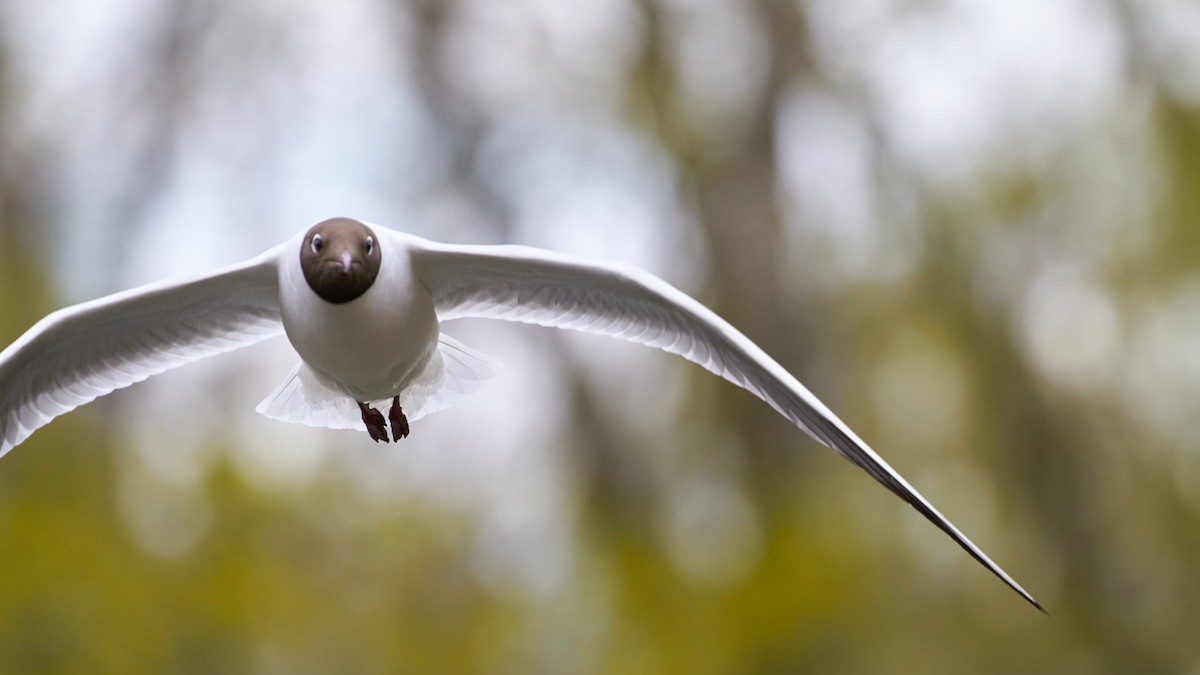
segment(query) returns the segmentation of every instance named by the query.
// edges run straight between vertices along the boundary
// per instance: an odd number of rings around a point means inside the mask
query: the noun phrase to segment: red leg
[[[382,440],[384,442],[389,442],[385,420],[381,412],[370,407],[359,400],[357,403],[361,412],[363,421],[372,439],[377,442]]]
[[[393,439],[398,442],[402,438],[407,438],[410,432],[410,428],[407,418],[400,405],[398,396],[395,396],[389,412],[389,418],[391,423]]]

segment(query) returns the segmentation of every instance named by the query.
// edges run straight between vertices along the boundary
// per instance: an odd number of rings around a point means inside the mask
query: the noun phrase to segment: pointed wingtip
[[[1006,585],[1043,614],[1049,616],[1045,608],[1029,593],[939,512],[911,487],[904,484],[909,490],[908,494],[897,493],[928,520],[948,535],[971,556]]]
[[[1050,616],[1049,612],[1036,600],[1031,596],[1026,596],[1027,601],[1032,604],[1035,608],[1045,616],[1048,617]]]

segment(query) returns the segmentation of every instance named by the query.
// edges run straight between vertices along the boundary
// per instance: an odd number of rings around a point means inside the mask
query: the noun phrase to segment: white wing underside
[[[517,246],[453,246],[401,235],[412,249],[416,272],[432,293],[441,320],[472,317],[500,319],[589,332],[639,343],[678,354],[754,394],[821,443],[833,449],[919,511],[983,565],[1040,610],[1039,603],[952,524],[807,389],[757,345],[702,304],[658,278],[633,267],[592,262],[540,249]]]
[[[0,457],[50,420],[99,397],[185,363],[259,342],[282,333],[278,304],[277,263],[278,246],[252,260],[205,275],[156,283],[60,310],[45,317],[0,354]]]
[[[501,362],[471,349],[445,334],[441,334],[436,351],[418,377],[400,393],[400,402],[410,423],[432,413],[445,409],[461,398],[477,391],[502,368]],[[256,410],[271,419],[315,427],[362,430],[364,424],[355,400],[345,394],[336,392],[322,384],[306,365],[300,361],[279,388],[260,403]],[[366,402],[386,411],[391,404],[390,400]]]

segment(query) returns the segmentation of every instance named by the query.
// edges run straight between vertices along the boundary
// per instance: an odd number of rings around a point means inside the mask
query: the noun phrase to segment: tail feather
[[[420,375],[399,394],[401,404],[410,423],[426,415],[445,409],[461,398],[477,391],[503,367],[502,362],[474,350],[443,333],[439,338],[438,349]],[[278,388],[256,407],[258,412],[272,419],[309,426],[339,429],[359,429],[362,425],[361,413],[353,399],[322,384],[304,363],[300,362]],[[385,409],[392,402],[388,400],[368,402]]]

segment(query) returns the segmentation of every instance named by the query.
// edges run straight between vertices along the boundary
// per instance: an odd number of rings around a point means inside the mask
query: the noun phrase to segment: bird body
[[[472,246],[443,244],[346,218],[328,219],[254,259],[207,274],[156,283],[53,312],[0,353],[0,456],[53,418],[105,394],[196,359],[245,346],[284,333],[301,358],[294,369],[256,409],[271,418],[318,427],[365,428],[377,442],[408,436],[409,424],[476,390],[499,370],[499,363],[440,332],[442,322],[468,317],[501,319],[608,335],[680,355],[756,395],[819,442],[831,448],[904,500],[1031,604],[1041,606],[794,377],[746,336],[694,299],[647,272],[627,266],[590,261],[541,249],[518,246]],[[371,405],[390,406],[387,418]]]
[[[439,333],[438,320],[430,293],[413,274],[409,250],[402,236],[384,236],[377,244],[388,265],[382,265],[373,284],[354,301],[335,304],[322,299],[312,292],[297,265],[279,264],[280,309],[283,326],[289,342],[320,382],[331,389],[361,401],[381,401],[401,393],[425,368],[437,347]],[[303,246],[302,236],[297,236],[287,248],[295,252]]]

